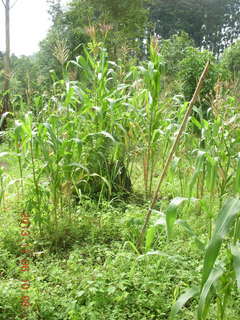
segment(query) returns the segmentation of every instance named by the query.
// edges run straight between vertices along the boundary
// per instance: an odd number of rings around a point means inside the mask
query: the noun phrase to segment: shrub
[[[181,32],[181,33],[173,35],[167,40],[163,40],[161,43],[161,54],[165,63],[165,69],[166,75],[171,76],[175,76],[176,72],[180,71],[179,70],[179,62],[184,58],[186,54],[185,52],[188,47],[194,47],[194,42],[187,33],[183,32]]]
[[[199,79],[206,63],[209,61],[211,62],[209,71],[204,83],[200,96],[200,100],[198,104],[196,104],[205,119],[206,118],[207,112],[211,104],[211,101],[214,94],[214,87],[219,75],[218,68],[213,55],[210,51],[207,50],[201,51],[198,49],[191,47],[185,48],[185,56],[179,64],[179,68],[178,76],[182,82],[182,89],[186,100],[190,101],[193,95]]]
[[[183,90],[186,100],[190,100],[193,94],[201,74],[208,60],[212,63],[207,77],[204,83],[204,86],[201,93],[201,97],[208,95],[212,93],[218,76],[217,68],[215,63],[215,59],[212,53],[206,50],[200,52],[198,48],[189,47],[185,49],[185,57],[180,61],[179,65],[180,69],[178,74],[180,78],[183,82]]]
[[[225,69],[229,70],[232,76],[235,77],[240,71],[240,40],[239,40],[225,50],[222,59],[222,63],[225,68]]]

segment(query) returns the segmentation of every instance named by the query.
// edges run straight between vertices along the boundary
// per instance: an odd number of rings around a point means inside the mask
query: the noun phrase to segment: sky
[[[10,13],[11,53],[18,55],[30,55],[38,51],[39,47],[38,46],[39,42],[46,36],[48,30],[51,25],[50,17],[47,12],[47,0],[10,0],[10,3],[14,4],[16,2],[15,6],[11,9]],[[4,7],[2,3],[5,0],[0,0],[0,51],[5,51],[5,26]]]

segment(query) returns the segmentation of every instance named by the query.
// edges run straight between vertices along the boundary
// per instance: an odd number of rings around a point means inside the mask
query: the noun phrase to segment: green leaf
[[[0,121],[0,128],[1,128],[4,121],[6,117],[10,114],[12,115],[12,113],[8,112],[6,112],[2,114]]]
[[[214,233],[212,238],[207,248],[205,253],[203,270],[202,279],[202,287],[203,287],[209,276],[212,270],[220,250],[222,242],[237,215],[240,211],[240,201],[237,197],[236,199],[230,199],[226,201],[223,207],[220,211],[218,216],[216,220],[216,225]]]
[[[134,250],[132,251],[136,251],[134,252],[139,255],[139,252],[137,248],[134,243],[130,241],[126,241],[123,246],[123,248],[124,250],[127,244],[131,246],[130,247]]]
[[[179,311],[186,303],[189,300],[195,296],[199,294],[199,287],[194,286],[194,287],[188,289],[181,295],[173,306],[171,310],[170,317],[169,315],[169,320],[173,320],[176,315]]]
[[[237,245],[232,245],[231,248],[231,252],[233,256],[233,265],[236,277],[238,290],[240,290],[240,246],[239,244]]]
[[[66,105],[64,106],[68,106],[69,105],[74,94],[74,88],[72,87],[71,86],[67,92],[64,103]]]
[[[240,155],[239,153],[238,164],[236,173],[235,184],[235,191],[239,193],[240,193]]]
[[[110,139],[114,142],[116,141],[111,134],[105,131],[102,131],[98,133]]]
[[[157,227],[153,226],[149,228],[148,229],[146,235],[145,250],[147,251],[151,249],[152,244],[154,237],[156,229],[156,228]]]
[[[194,125],[197,125],[195,126],[199,128],[197,129],[201,129],[202,128],[201,124],[196,118],[192,116],[191,120]]]
[[[193,188],[198,178],[202,171],[203,165],[205,158],[205,152],[199,150],[198,153],[196,163],[196,167],[192,178],[189,187],[189,198],[191,197],[193,190]]]
[[[105,137],[106,138],[108,138],[114,142],[116,142],[116,141],[112,135],[108,132],[104,131],[100,131],[102,132],[92,133],[88,134],[86,137],[87,140],[89,138],[87,137],[92,137],[101,135]]]
[[[178,262],[183,260],[183,258],[181,256],[175,255],[174,256],[158,250],[152,251],[153,250],[149,251],[144,254],[141,255],[136,259],[139,260],[143,259],[148,256],[153,256],[157,255],[158,256],[170,259],[171,261]]]
[[[11,155],[13,155],[9,152],[1,152],[0,154],[0,158],[5,157]]]
[[[104,177],[96,173],[92,173],[94,174],[90,174],[89,177],[91,176],[94,177],[98,177],[107,185],[110,195],[112,191],[111,186],[108,180]]]
[[[207,312],[210,304],[209,294],[213,284],[220,278],[224,271],[223,268],[219,266],[219,267],[212,269],[211,273],[210,274],[201,291],[198,309],[198,320],[202,320],[206,319]]]
[[[166,213],[166,219],[167,231],[168,239],[170,240],[172,237],[173,231],[173,227],[177,217],[177,210],[180,205],[189,198],[177,197],[173,199],[172,199],[169,206],[168,207]]]
[[[176,223],[182,226],[188,233],[189,234],[193,237],[197,246],[200,250],[204,250],[205,246],[203,242],[200,240],[199,239],[195,232],[194,232],[185,220],[177,220]]]
[[[207,173],[206,184],[208,189],[210,193],[213,193],[217,180],[217,171],[218,165],[217,167],[218,160],[216,157],[215,159],[209,156],[207,158]]]
[[[74,169],[75,168],[83,169],[85,172],[89,173],[89,172],[88,168],[87,168],[81,164],[79,163],[69,163],[71,164],[67,164],[66,167],[70,167]]]

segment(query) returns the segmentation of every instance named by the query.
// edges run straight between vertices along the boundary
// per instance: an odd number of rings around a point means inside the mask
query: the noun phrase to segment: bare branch
[[[15,0],[15,3],[14,1],[13,5],[10,6],[10,10],[11,9],[15,6],[18,1],[19,0]],[[2,1],[3,1],[4,0],[2,0]]]
[[[6,2],[5,4],[4,0],[1,0],[5,8],[6,8]]]

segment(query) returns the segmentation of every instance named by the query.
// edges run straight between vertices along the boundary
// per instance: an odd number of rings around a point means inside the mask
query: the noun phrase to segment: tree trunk
[[[3,93],[4,93],[2,102],[1,115],[6,112],[10,111],[10,97],[9,93],[10,81],[11,72],[10,61],[10,13],[9,15],[10,7],[10,0],[6,0],[4,6],[5,4],[5,27],[6,47],[6,51],[4,57],[4,74]],[[6,128],[6,124],[5,119],[1,129],[5,129]]]

